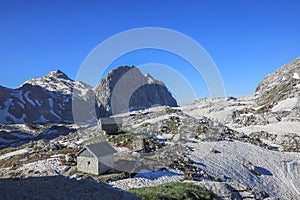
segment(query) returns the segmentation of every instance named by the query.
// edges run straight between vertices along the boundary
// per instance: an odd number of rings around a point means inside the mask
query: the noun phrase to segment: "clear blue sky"
[[[113,35],[126,30],[141,27],[162,27],[172,29],[183,33],[191,37],[204,47],[216,64],[222,76],[225,86],[228,95],[240,96],[252,93],[264,76],[278,68],[282,65],[300,56],[300,1],[294,0],[267,0],[227,1],[223,0],[167,1],[154,0],[150,1],[116,0],[108,1],[70,1],[59,0],[45,1],[32,1],[0,0],[0,85],[15,88],[29,78],[42,76],[48,72],[57,69],[64,71],[68,76],[74,79],[81,64],[90,51],[102,41]],[[150,62],[162,63],[171,66],[179,72],[183,71],[183,61],[172,60],[169,55],[153,51],[147,51],[116,60],[115,65],[138,65]],[[197,93],[198,98],[207,96],[207,91]],[[196,85],[195,80],[191,80],[191,85]],[[154,77],[160,79],[164,77]]]

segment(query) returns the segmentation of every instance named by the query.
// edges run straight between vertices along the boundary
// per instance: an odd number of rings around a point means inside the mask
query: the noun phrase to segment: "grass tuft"
[[[157,200],[161,199],[168,200],[191,200],[198,199],[205,200],[216,199],[214,194],[210,191],[208,191],[199,186],[195,185],[191,183],[175,182],[171,182],[173,183],[169,183],[150,187],[131,189],[127,191],[130,192],[140,197],[144,200]]]

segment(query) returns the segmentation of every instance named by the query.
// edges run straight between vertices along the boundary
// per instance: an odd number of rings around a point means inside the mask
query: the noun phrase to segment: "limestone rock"
[[[115,69],[110,72],[101,82],[94,90],[98,100],[99,105],[102,105],[105,111],[106,116],[111,116],[109,115],[127,112],[130,110],[136,110],[148,108],[157,105],[161,105],[178,106],[175,100],[164,84],[160,81],[156,80],[149,75],[144,75],[140,72],[138,68],[134,67],[122,66]]]

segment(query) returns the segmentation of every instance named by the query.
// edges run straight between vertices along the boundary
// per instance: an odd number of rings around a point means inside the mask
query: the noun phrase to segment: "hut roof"
[[[102,123],[100,124],[121,124],[122,122],[122,118],[110,117],[106,117],[108,118],[101,118],[98,120]]]
[[[77,156],[83,151],[86,149],[92,153],[95,157],[99,158],[99,157],[116,153],[118,152],[107,142],[99,142],[101,143],[96,143],[88,145],[87,145],[77,153]]]

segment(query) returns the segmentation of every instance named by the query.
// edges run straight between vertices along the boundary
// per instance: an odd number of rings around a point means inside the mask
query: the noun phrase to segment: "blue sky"
[[[57,69],[64,71],[70,77],[75,79],[80,66],[88,54],[101,42],[113,35],[129,29],[144,27],[161,27],[175,30],[187,35],[202,45],[217,65],[223,79],[227,95],[240,96],[252,93],[257,85],[267,74],[272,72],[284,64],[300,56],[300,1],[269,0],[225,1],[220,0],[170,1],[136,1],[132,0],[124,1],[88,1],[32,1],[0,0],[0,85],[15,88],[29,78],[42,76],[48,72]],[[180,73],[185,75],[192,87],[202,86],[196,93],[197,97],[204,97],[208,95],[207,90],[202,88],[203,82],[200,77],[194,78],[189,77],[193,72],[192,67],[174,56],[156,51],[148,50],[127,55],[114,62],[115,65],[140,65],[144,63],[162,63],[172,67]],[[164,80],[159,74],[154,77]]]

